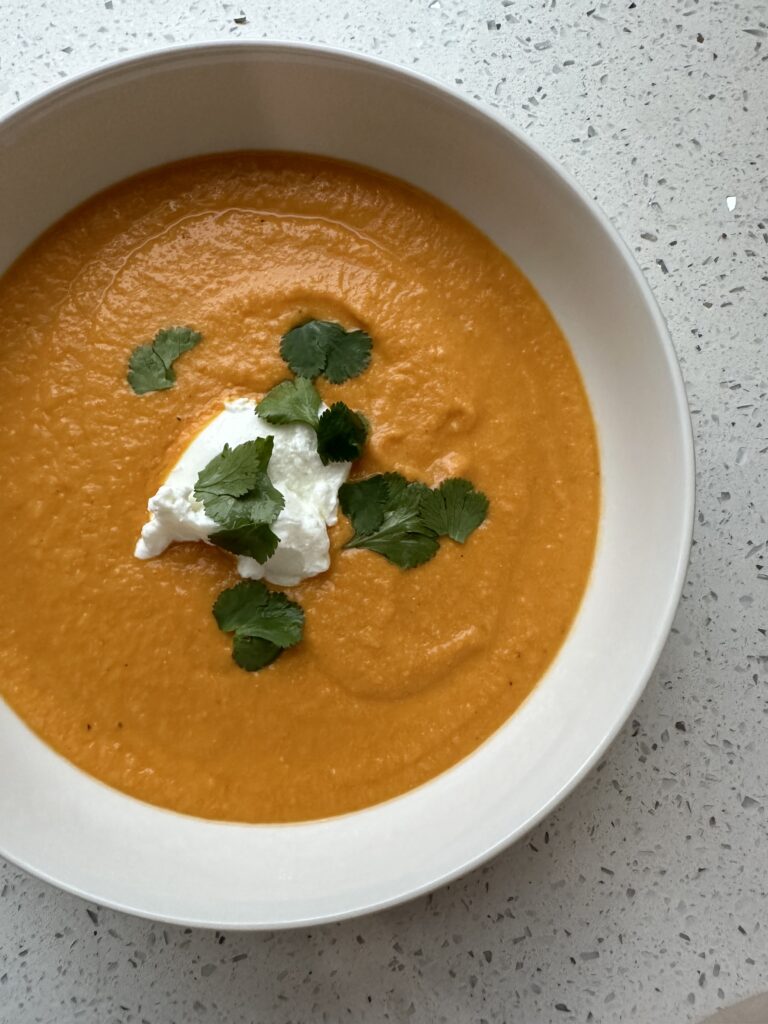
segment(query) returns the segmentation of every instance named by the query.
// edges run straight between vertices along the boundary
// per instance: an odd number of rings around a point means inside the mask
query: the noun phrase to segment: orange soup
[[[590,571],[599,513],[599,465],[594,424],[580,375],[557,323],[527,279],[483,234],[431,196],[370,170],[308,155],[235,153],[185,161],[127,180],[86,202],[43,235],[0,280],[0,505],[6,532],[0,614],[1,695],[39,736],[80,768],[135,797],[188,814],[245,822],[293,822],[352,811],[404,793],[457,763],[500,727],[530,693],[564,640],[578,608]],[[418,568],[403,570],[372,551],[343,549],[353,530],[344,516],[331,528],[331,569],[286,591],[307,616],[303,640],[262,671],[246,673],[231,660],[231,638],[219,630],[210,610],[219,592],[238,581],[232,555],[204,543],[176,544],[155,560],[139,561],[133,553],[150,497],[179,453],[226,398],[259,397],[288,375],[279,350],[281,334],[310,316],[365,329],[374,340],[370,368],[341,386],[317,379],[322,399],[365,411],[372,433],[351,479],[392,470],[434,486],[447,477],[466,477],[490,499],[487,519],[463,545],[444,539],[437,556]],[[167,390],[137,397],[126,382],[127,358],[162,326],[184,323],[203,333],[203,342],[176,363],[177,382]]]

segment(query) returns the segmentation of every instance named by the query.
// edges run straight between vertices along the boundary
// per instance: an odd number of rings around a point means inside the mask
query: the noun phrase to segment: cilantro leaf
[[[251,557],[261,564],[267,561],[275,551],[279,543],[279,539],[267,523],[259,523],[250,522],[231,528],[217,531],[210,534],[208,539],[214,544],[234,554]]]
[[[362,373],[370,365],[372,341],[367,333],[358,329],[347,332],[340,324],[331,321],[311,320],[290,330],[282,337],[280,349],[282,357],[297,376],[314,378],[323,373],[333,383],[339,384]]]
[[[248,523],[261,523],[270,524],[274,522],[284,507],[285,503],[282,493],[274,487],[268,475],[265,473],[258,476],[252,489],[241,498],[234,500],[230,509],[226,520],[221,524],[229,530]]]
[[[422,501],[428,488],[420,483],[410,483],[397,473],[370,478],[374,483],[363,481],[346,485],[342,507],[353,509],[353,524],[357,531],[345,547],[352,548],[364,548],[377,552],[401,568],[413,568],[431,559],[437,552],[439,545],[435,531],[422,521],[420,511]],[[371,530],[371,523],[378,523]],[[359,526],[366,529],[363,533]]]
[[[258,404],[256,412],[259,416],[268,422],[276,424],[304,423],[313,428],[317,428],[321,399],[310,379],[299,376],[294,381],[286,380],[272,388]]]
[[[282,652],[282,648],[270,641],[259,637],[236,633],[233,639],[232,657],[238,666],[248,671],[257,671],[271,664]]]
[[[340,488],[338,494],[341,510],[349,518],[356,534],[365,535],[374,532],[383,524],[388,495],[388,477],[395,474],[379,474],[362,480],[344,483]]]
[[[181,354],[194,348],[202,339],[202,335],[186,327],[175,326],[158,331],[153,340],[152,345],[156,353],[169,368]]]
[[[221,631],[233,631],[252,636],[261,636],[283,647],[292,646],[300,641],[303,629],[304,613],[300,606],[278,591],[270,591],[261,580],[244,580],[220,594],[212,610]]]
[[[265,584],[257,580],[244,580],[234,586],[223,591],[218,597],[213,607],[213,614],[220,629],[225,632],[232,632],[248,625],[254,615],[260,612],[266,604],[270,593]]]
[[[360,329],[347,332],[340,330],[328,333],[326,345],[327,359],[324,374],[331,383],[339,384],[359,375],[367,369],[371,360],[372,341],[369,335]]]
[[[169,370],[155,351],[152,344],[136,347],[129,358],[128,383],[137,395],[172,388],[174,381],[173,371]]]
[[[280,354],[293,372],[298,376],[314,378],[320,375],[325,367],[327,358],[325,337],[327,326],[325,322],[313,320],[295,327],[281,337]]]
[[[273,435],[244,442],[233,449],[226,443],[221,453],[213,458],[200,473],[195,488],[196,497],[205,501],[205,494],[239,497],[247,493],[253,485],[253,479],[257,474],[265,472],[272,454],[274,443]]]
[[[343,402],[336,402],[320,416],[317,428],[317,452],[324,465],[333,462],[353,461],[360,456],[368,433],[368,423],[362,415],[349,409]]]
[[[157,390],[164,390],[172,387],[176,379],[173,364],[180,355],[194,347],[202,340],[202,335],[186,327],[170,327],[157,332],[152,342],[135,348],[129,359],[128,382],[136,394],[140,395]]]
[[[253,620],[238,630],[239,635],[257,636],[275,643],[284,648],[297,644],[302,639],[304,624],[304,612],[300,605],[290,600],[279,592],[271,591],[267,603]]]
[[[237,664],[249,671],[255,671],[272,662],[284,648],[297,644],[302,638],[304,623],[304,613],[301,607],[281,593],[269,590],[261,581],[245,580],[221,593],[213,606],[213,614],[221,631],[236,633],[233,640],[233,657]]]
[[[402,569],[415,568],[432,559],[439,549],[439,543],[433,534],[425,530],[409,530],[405,524],[397,524],[393,522],[384,526],[378,534],[367,537],[361,543],[347,545],[351,547],[363,547],[380,554]]]
[[[215,456],[199,474],[194,491],[195,497],[203,503],[206,513],[227,531],[251,523],[272,524],[284,507],[284,498],[271,482],[266,471],[273,450],[274,438],[270,436],[245,442],[233,449],[227,444],[219,455]]]
[[[469,481],[459,478],[444,480],[439,487],[428,491],[423,497],[421,507],[421,516],[425,524],[435,531],[439,536],[448,536],[457,542],[464,543],[470,535],[485,519],[489,503],[487,497],[481,492],[477,491]]]

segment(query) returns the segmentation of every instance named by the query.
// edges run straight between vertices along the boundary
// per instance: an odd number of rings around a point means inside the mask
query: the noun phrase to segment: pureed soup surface
[[[326,159],[274,153],[237,153],[181,162],[121,183],[72,212],[34,244],[0,281],[0,513],[6,534],[0,603],[1,693],[13,708],[52,747],[101,780],[144,800],[195,815],[251,822],[295,821],[352,811],[404,792],[458,762],[498,728],[528,695],[558,650],[576,613],[590,570],[598,522],[599,468],[594,425],[580,377],[561,331],[530,283],[478,230],[426,194],[378,173]],[[261,672],[248,674],[231,661],[231,638],[218,629],[210,608],[221,590],[237,581],[232,555],[202,543],[176,545],[151,562],[132,556],[150,496],[196,431],[232,396],[259,396],[289,375],[279,353],[280,334],[310,316],[365,328],[374,340],[371,368],[341,386],[316,382],[325,401],[342,400],[370,417],[373,433],[352,478],[393,470],[433,485],[448,476],[467,476],[491,501],[487,520],[463,546],[445,539],[437,556],[419,568],[403,571],[369,550],[340,550],[352,531],[344,516],[331,531],[331,569],[287,592],[307,614],[303,641]],[[201,330],[204,342],[178,361],[174,388],[139,397],[125,384],[128,354],[162,327],[179,323]]]

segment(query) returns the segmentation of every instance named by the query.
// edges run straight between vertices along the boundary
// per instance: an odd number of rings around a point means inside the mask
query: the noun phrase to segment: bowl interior
[[[0,702],[0,852],[29,870],[99,902],[154,917],[221,927],[277,927],[347,916],[406,898],[454,876],[522,834],[585,773],[627,717],[656,661],[678,599],[689,548],[693,488],[690,425],[680,377],[666,332],[639,272],[604,217],[550,161],[493,117],[429,82],[391,67],[331,51],[266,44],[223,44],[184,48],[117,64],[69,83],[15,112],[0,126],[0,271],[44,229],[90,194],[138,170],[204,152],[249,148],[286,149],[324,154],[366,164],[410,181],[450,204],[490,236],[529,276],[561,323],[583,374],[598,427],[603,475],[603,514],[594,570],[579,616],[557,659],[524,707],[470,758],[418,790],[366,811],[326,821],[275,827],[222,824],[179,816],[135,801],[87,777],[47,748]]]

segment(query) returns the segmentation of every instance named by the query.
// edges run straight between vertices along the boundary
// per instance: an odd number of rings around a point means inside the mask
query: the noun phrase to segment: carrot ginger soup
[[[588,580],[598,522],[599,466],[594,425],[579,373],[558,325],[530,283],[490,241],[453,211],[403,183],[363,168],[311,156],[239,152],[177,163],[123,182],[80,206],[40,238],[0,280],[0,512],[6,533],[0,601],[1,694],[39,737],[84,770],[135,797],[189,814],[246,822],[290,822],[348,812],[401,794],[459,762],[507,720],[543,674],[569,630]]]

